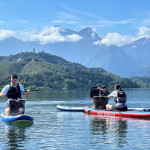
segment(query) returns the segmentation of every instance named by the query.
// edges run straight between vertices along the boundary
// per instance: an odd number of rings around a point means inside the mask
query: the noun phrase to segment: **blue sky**
[[[137,35],[141,27],[144,27],[149,33],[150,23],[150,0],[0,0],[0,31],[6,30],[16,34],[16,36],[21,37],[20,32],[32,31],[33,30],[41,31],[45,27],[59,25],[69,28],[73,30],[79,30],[87,26],[91,27],[96,29],[96,31],[100,36],[106,38],[107,33],[115,33],[122,36],[130,36],[130,38],[134,38],[138,36]]]

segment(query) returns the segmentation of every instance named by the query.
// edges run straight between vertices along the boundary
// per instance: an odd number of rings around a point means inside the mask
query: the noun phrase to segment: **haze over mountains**
[[[129,44],[121,46],[111,45],[109,46],[102,43],[102,38],[98,35],[94,29],[88,27],[83,29],[79,31],[75,31],[59,26],[55,26],[54,29],[57,28],[57,30],[52,34],[51,34],[44,39],[44,42],[41,42],[40,38],[43,38],[40,33],[35,36],[31,35],[27,42],[13,37],[7,38],[3,40],[0,40],[0,54],[1,56],[5,55],[16,54],[20,52],[31,51],[35,48],[36,52],[43,51],[60,56],[72,62],[76,62],[84,65],[87,67],[100,67],[112,73],[122,76],[150,76],[150,52],[149,54],[150,48],[150,38],[142,38]],[[45,35],[49,34],[46,30],[43,34]],[[54,40],[53,34],[57,35],[55,39]],[[143,73],[143,68],[145,70]]]

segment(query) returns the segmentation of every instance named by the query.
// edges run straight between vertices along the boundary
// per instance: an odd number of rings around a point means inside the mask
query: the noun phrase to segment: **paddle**
[[[39,91],[39,89],[32,89],[29,91]],[[24,91],[27,92],[27,90]]]
[[[109,98],[106,96],[93,96],[96,98],[96,97],[105,98]]]
[[[32,89],[29,91],[39,91],[39,89]],[[7,93],[10,94],[15,94],[20,93],[22,92],[18,92],[14,93]],[[23,91],[26,92],[27,92],[27,90]]]

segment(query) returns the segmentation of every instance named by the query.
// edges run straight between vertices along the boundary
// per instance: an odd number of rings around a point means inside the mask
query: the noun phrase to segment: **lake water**
[[[146,150],[150,149],[150,120],[145,120],[125,118],[112,117],[92,116],[86,114],[82,112],[62,112],[55,109],[56,105],[58,104],[70,106],[85,106],[90,104],[89,91],[45,91],[33,92],[26,97],[26,112],[31,113],[34,118],[34,124],[30,127],[26,128],[12,127],[8,126],[0,120],[0,150],[14,149],[31,150],[84,150],[82,149],[91,150],[101,149],[104,150],[124,150],[128,149],[141,150]],[[125,89],[128,97],[128,107],[143,107],[150,106],[150,89]],[[6,104],[6,98],[0,98],[0,112],[4,111]],[[113,99],[109,101],[113,104]]]

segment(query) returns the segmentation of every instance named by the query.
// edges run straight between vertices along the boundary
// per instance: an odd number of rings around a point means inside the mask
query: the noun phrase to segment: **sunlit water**
[[[84,149],[89,150],[99,149],[108,150],[127,150],[125,149],[143,150],[150,149],[150,120],[144,120],[124,118],[113,117],[91,116],[86,114],[82,112],[63,112],[56,110],[56,105],[59,104],[69,106],[83,106],[90,105],[89,91],[41,91],[37,92],[33,92],[26,97],[26,112],[31,114],[34,118],[34,123],[31,127],[23,128],[8,126],[0,120],[0,150],[14,149],[33,150],[37,150],[41,149],[48,150],[66,150],[64,149],[73,150],[80,150]],[[143,107],[150,106],[150,89],[125,89],[128,96],[128,107]],[[1,97],[0,102],[0,112],[4,111],[6,104],[6,99]],[[109,101],[113,104],[113,99]]]

